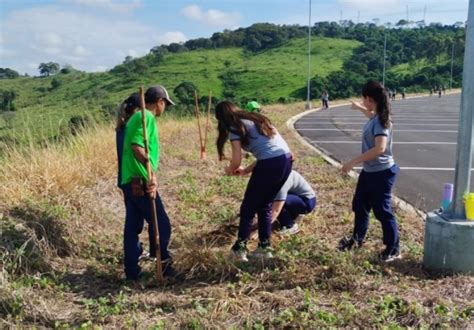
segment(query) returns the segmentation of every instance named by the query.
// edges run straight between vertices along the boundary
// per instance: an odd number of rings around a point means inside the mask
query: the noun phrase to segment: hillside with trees
[[[110,117],[120,101],[139,86],[159,83],[165,85],[178,102],[173,114],[191,114],[193,100],[182,91],[196,88],[204,100],[209,91],[213,91],[214,101],[226,98],[241,104],[252,98],[264,104],[292,102],[305,99],[307,87],[307,28],[303,26],[261,23],[245,28],[216,32],[209,38],[198,38],[179,44],[159,45],[152,47],[147,55],[138,58],[126,57],[122,63],[103,73],[83,73],[67,65],[61,67],[58,63],[45,61],[39,64],[39,77],[24,77],[7,67],[0,70],[0,102],[3,114],[0,118],[0,139],[5,142],[23,140],[17,132],[24,132],[32,122],[36,124],[35,133],[46,138],[50,138],[64,134],[72,117],[90,116],[99,119]],[[328,89],[332,98],[344,98],[357,95],[363,82],[369,79],[382,80],[384,39],[387,38],[386,75],[386,86],[394,90],[404,88],[407,92],[424,91],[442,86],[450,88],[451,65],[453,74],[452,87],[457,89],[461,84],[465,29],[461,23],[447,26],[438,24],[409,26],[403,20],[395,24],[378,25],[374,23],[355,24],[350,21],[337,22],[317,22],[312,28],[311,97],[318,99],[323,89]],[[451,54],[455,60],[451,63]]]

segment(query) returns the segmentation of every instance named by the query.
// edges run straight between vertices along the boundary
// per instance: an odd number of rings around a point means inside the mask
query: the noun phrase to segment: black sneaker
[[[238,239],[234,244],[231,249],[231,257],[237,261],[246,262],[248,262],[248,258],[247,255],[248,251],[247,246],[247,242],[243,240]]]
[[[181,272],[176,271],[172,265],[172,261],[168,259],[162,262],[162,266],[163,276],[167,278],[176,280],[180,280],[184,279],[184,274],[180,273]]]
[[[379,257],[382,262],[387,263],[397,260],[401,259],[401,255],[399,249],[392,248],[388,248],[388,246],[384,251],[379,254]]]
[[[343,237],[339,242],[337,248],[338,250],[343,251],[351,250],[354,246],[354,244],[356,244],[356,248],[358,248],[362,247],[363,243],[361,242],[356,241],[353,237]]]

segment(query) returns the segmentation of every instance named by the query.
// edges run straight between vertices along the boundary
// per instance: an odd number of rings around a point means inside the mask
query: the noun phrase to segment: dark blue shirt
[[[122,127],[117,129],[116,132],[116,146],[118,165],[117,187],[122,188],[121,181],[121,167],[123,150],[125,134],[125,126]]]

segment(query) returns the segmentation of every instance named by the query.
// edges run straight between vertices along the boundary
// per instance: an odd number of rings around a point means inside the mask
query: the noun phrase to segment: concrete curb
[[[322,149],[316,147],[303,137],[297,132],[294,126],[295,122],[306,115],[315,112],[319,111],[323,108],[317,108],[308,110],[294,116],[287,120],[286,125],[298,140],[301,143],[317,153],[319,155],[328,163],[338,168],[342,167],[341,163],[329,155]],[[425,221],[427,217],[427,213],[417,208],[406,201],[394,195],[393,194],[393,199],[395,206],[401,209],[406,212],[413,213],[420,217],[422,221]],[[358,178],[358,173],[354,171],[350,171],[349,174],[352,177],[356,179]],[[352,103],[345,103],[332,107],[334,108],[346,106]],[[416,98],[425,97],[427,96],[415,96],[409,98]]]

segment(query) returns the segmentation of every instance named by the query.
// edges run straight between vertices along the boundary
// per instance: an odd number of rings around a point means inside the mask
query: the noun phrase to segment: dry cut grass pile
[[[302,110],[303,104],[267,107],[265,111],[279,128],[297,157],[295,168],[311,182],[318,196],[317,210],[303,219],[301,234],[285,239],[273,235],[276,258],[270,262],[233,263],[227,256],[237,230],[234,219],[246,184],[246,179],[223,176],[223,164],[217,161],[214,145],[215,129],[211,130],[207,161],[199,161],[197,124],[190,120],[159,119],[162,153],[159,189],[173,224],[172,248],[177,268],[186,274],[186,280],[160,287],[154,283],[153,264],[143,264],[147,274],[143,290],[124,283],[121,263],[124,208],[121,193],[116,187],[116,159],[113,128],[97,126],[66,142],[45,147],[8,150],[0,165],[1,282],[0,297],[0,317],[3,326],[76,327],[167,327],[210,328],[244,327],[248,328],[281,327],[436,327],[472,327],[474,306],[473,281],[469,276],[435,274],[425,271],[421,264],[424,223],[418,216],[398,210],[404,259],[386,266],[377,261],[376,255],[382,247],[380,225],[372,220],[367,246],[358,251],[339,253],[335,249],[338,240],[352,230],[351,200],[355,183],[298,142],[285,125],[286,120]]]

